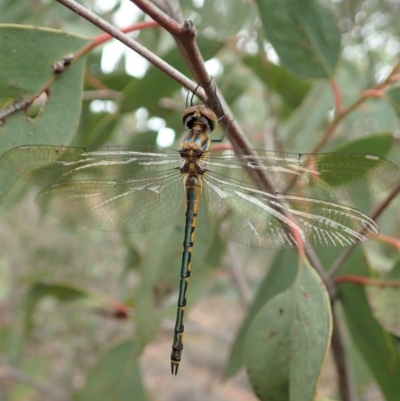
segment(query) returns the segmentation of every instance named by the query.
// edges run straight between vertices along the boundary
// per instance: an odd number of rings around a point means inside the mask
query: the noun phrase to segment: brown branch
[[[214,83],[211,85],[211,78],[206,70],[202,56],[196,42],[196,29],[191,21],[184,21],[182,25],[167,15],[149,0],[130,0],[134,3],[174,37],[184,56],[188,65],[194,76],[196,81],[202,84],[206,97],[199,96],[199,88],[195,94],[212,109],[217,110],[221,107],[225,118],[220,122],[223,128],[231,142],[237,154],[251,154],[251,146],[241,128],[233,118],[231,110],[225,101],[222,95]],[[266,177],[259,177],[265,185]],[[189,90],[193,90],[187,86]],[[271,190],[271,185],[268,190]]]
[[[170,16],[159,7],[151,1],[147,0],[130,0],[146,14],[149,16],[170,33],[173,37],[180,35],[182,30],[182,24]]]
[[[158,24],[168,31],[172,35],[183,52],[187,63],[193,74],[197,82],[201,83],[207,94],[207,105],[212,108],[217,107],[218,106],[212,86],[209,86],[211,79],[206,70],[202,56],[196,42],[196,30],[192,21],[185,20],[182,24],[169,16],[151,1],[147,0],[130,0],[145,13],[155,20]]]
[[[385,200],[379,205],[377,207],[373,212],[371,216],[374,220],[378,219],[382,213],[388,206],[391,202],[400,192],[400,183],[395,187],[393,189]]]
[[[314,249],[304,249],[305,254],[310,263],[317,272],[321,278],[328,292],[331,302],[332,302],[336,299],[337,293],[335,282],[333,281],[331,277],[324,268],[316,253]]]
[[[192,91],[196,91],[197,84],[189,79],[181,73],[145,47],[137,42],[103,19],[86,8],[82,6],[73,0],[56,0],[61,4],[62,4],[112,36],[139,54],[165,73],[182,85]],[[196,93],[200,99],[206,99],[204,91],[199,88]]]
[[[3,123],[5,118],[19,111],[27,109],[33,102],[37,97],[39,95],[31,97],[23,98],[18,98],[14,100],[11,104],[9,104],[2,109],[0,109],[0,124],[2,121]]]

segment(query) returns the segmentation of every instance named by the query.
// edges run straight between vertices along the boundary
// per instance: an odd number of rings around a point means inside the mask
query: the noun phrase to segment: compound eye
[[[206,116],[202,116],[202,122],[208,132],[212,132],[215,128],[215,122],[207,117]]]
[[[194,118],[193,113],[189,113],[191,114],[184,115],[182,119],[183,124],[184,126],[187,130],[191,130],[193,127],[195,119]]]

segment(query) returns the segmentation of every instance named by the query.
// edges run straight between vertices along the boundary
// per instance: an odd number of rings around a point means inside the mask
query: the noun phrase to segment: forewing
[[[249,184],[254,185],[252,178],[262,173],[271,184],[271,192],[286,194],[295,194],[323,199],[347,199],[359,197],[367,194],[380,192],[390,188],[400,182],[400,169],[393,163],[377,156],[365,154],[346,154],[336,153],[314,154],[299,154],[274,152],[259,150],[250,156],[242,155],[236,155],[231,149],[219,155],[211,152],[205,162],[206,169],[234,180]]]
[[[212,174],[205,177],[203,186],[204,200],[203,204],[210,223],[219,233],[223,237],[245,245],[275,249],[299,246],[300,240],[305,248],[328,248],[349,246],[356,243],[370,240],[378,234],[378,229],[374,221],[361,212],[353,208],[331,202],[286,194],[274,194],[262,191],[239,182],[225,181],[224,177]]]
[[[152,176],[178,168],[180,164],[180,157],[178,152],[152,147],[145,147],[133,150],[123,147],[109,147],[96,150],[87,150],[83,148],[56,146],[22,146],[6,152],[0,159],[0,166],[16,177],[32,183],[44,186],[62,182],[92,180],[97,181],[102,180],[106,181],[139,177],[143,175]]]

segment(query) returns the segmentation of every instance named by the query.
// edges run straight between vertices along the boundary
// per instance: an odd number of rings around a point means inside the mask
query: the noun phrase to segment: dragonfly
[[[238,154],[231,150],[215,152],[211,149],[210,133],[214,130],[217,120],[216,114],[204,105],[192,105],[184,111],[182,119],[186,132],[180,149],[108,147],[95,150],[75,147],[39,145],[17,147],[5,153],[0,160],[0,166],[15,177],[43,187],[34,200],[44,211],[62,220],[73,221],[97,230],[127,232],[142,232],[163,227],[174,221],[185,206],[184,236],[176,319],[171,352],[171,372],[176,375],[182,358],[185,308],[187,304],[187,289],[192,267],[191,262],[197,218],[203,219],[224,238],[249,246],[274,249],[305,247],[310,248],[345,247],[374,238],[379,232],[375,222],[363,212],[335,201],[385,190],[400,182],[400,169],[389,161],[374,155],[333,153],[317,154],[297,154],[261,150]],[[270,187],[256,185],[254,180],[263,176]]]

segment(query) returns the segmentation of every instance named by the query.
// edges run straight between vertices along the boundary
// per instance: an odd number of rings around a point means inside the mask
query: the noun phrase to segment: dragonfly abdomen
[[[187,301],[186,294],[191,271],[191,255],[193,247],[199,199],[201,192],[201,185],[200,178],[195,176],[189,176],[185,183],[185,189],[187,201],[185,231],[183,245],[181,272],[178,301],[177,306],[177,312],[171,356],[171,373],[176,375],[178,370],[179,364],[181,360],[181,355],[183,348],[183,337],[184,327],[183,323],[184,313]]]

